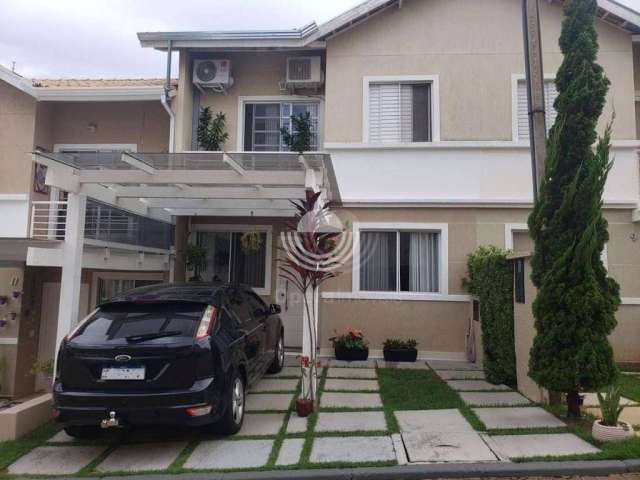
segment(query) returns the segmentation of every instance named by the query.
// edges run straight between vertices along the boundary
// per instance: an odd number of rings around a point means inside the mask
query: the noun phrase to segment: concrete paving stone
[[[527,405],[531,403],[528,399],[519,393],[515,392],[459,392],[459,395],[466,404],[472,406],[510,406]]]
[[[49,443],[75,443],[79,441],[75,438],[70,436],[63,430],[61,430],[48,440],[46,441]]]
[[[304,433],[307,431],[308,417],[299,417],[296,413],[292,413],[289,418],[288,425],[287,423],[286,433],[289,434]]]
[[[295,378],[299,378],[301,375],[301,370],[299,366],[291,366],[287,367],[283,367],[281,371],[275,374],[269,374],[265,375],[265,378],[286,378],[290,377]]]
[[[261,380],[255,385],[249,390],[256,393],[261,392],[294,392],[298,385],[299,379],[272,379],[266,378]]]
[[[338,360],[334,358],[330,359],[326,363],[328,367],[349,368],[376,368],[376,360],[372,359],[361,361],[351,361]]]
[[[471,370],[453,371],[455,370],[438,370],[434,372],[444,380],[485,380],[485,375],[483,371]]]
[[[334,367],[328,369],[327,376],[329,378],[344,378],[367,379],[373,379],[377,378],[377,375],[375,369],[359,368],[346,368]]]
[[[294,394],[278,394],[256,393],[250,393],[246,398],[246,411],[288,411]]]
[[[367,431],[386,431],[387,427],[384,412],[378,411],[357,412],[319,412],[315,429],[316,432],[344,432]]]
[[[390,436],[376,437],[371,436],[369,437],[321,437],[314,440],[309,460],[313,463],[323,463],[338,462],[357,463],[379,461],[390,461],[396,459],[393,443]]]
[[[256,413],[246,413],[244,420],[243,425],[238,435],[249,436],[272,435],[277,435],[284,423],[285,413],[270,413],[266,414]]]
[[[215,470],[222,469],[253,468],[257,468],[265,466],[269,458],[274,442],[274,440],[215,440],[201,442],[194,450],[185,463],[185,468],[196,469],[211,469]]]
[[[584,398],[583,405],[585,407],[599,407],[599,403],[598,398],[596,393],[586,393],[582,394]],[[621,397],[620,405],[631,406],[638,405],[638,403],[632,400],[625,397]]]
[[[281,466],[294,465],[299,463],[305,440],[301,438],[296,438],[292,439],[285,439],[282,444],[276,461],[276,465]]]
[[[428,366],[434,370],[468,370],[483,371],[483,368],[480,364],[468,362],[455,361],[439,360],[431,360],[426,362]]]
[[[569,433],[561,433],[559,434],[538,434],[516,435],[506,435],[490,436],[490,440],[497,450],[502,454],[511,459],[518,458],[526,458],[544,456],[559,456],[598,453],[600,450],[573,434]]]
[[[324,387],[325,391],[379,391],[379,385],[377,380],[340,379],[330,378],[326,380]]]
[[[500,407],[496,408],[474,408],[472,409],[488,429],[542,428],[566,427],[566,425],[560,420],[542,408],[538,407]]]
[[[409,462],[478,462],[497,461],[497,458],[480,436],[476,432],[470,433],[440,432],[417,431],[409,433],[403,433],[402,436],[407,453]]]
[[[98,457],[106,448],[105,446],[46,446],[36,448],[20,458],[8,467],[8,473],[18,475],[67,475],[76,473]]]
[[[157,443],[133,444],[123,445],[117,448],[102,461],[95,469],[101,472],[115,472],[119,471],[128,472],[165,470],[173,463],[180,453],[187,446],[187,442],[168,442],[166,443]]]
[[[382,401],[380,395],[377,393],[346,393],[324,392],[321,397],[320,404],[321,408],[350,408],[354,409],[363,408],[382,408]]]
[[[445,382],[454,390],[459,391],[509,391],[511,390],[508,386],[504,385],[496,385],[483,380],[449,380]]]
[[[401,369],[424,370],[429,370],[429,368],[424,361],[408,362],[388,362],[384,360],[377,360],[377,367],[380,368]]]
[[[284,365],[285,369],[287,367],[295,367],[300,368],[300,363],[297,357],[298,357],[299,354],[292,355],[288,354],[285,354]]]
[[[426,431],[434,433],[473,433],[474,429],[457,409],[436,409],[430,410],[396,411],[394,414],[398,422],[401,433],[408,433],[422,431]]]

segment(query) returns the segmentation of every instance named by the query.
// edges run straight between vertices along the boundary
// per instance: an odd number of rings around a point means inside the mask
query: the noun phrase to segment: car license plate
[[[101,378],[103,380],[145,380],[145,366],[131,366],[129,367],[102,367]]]

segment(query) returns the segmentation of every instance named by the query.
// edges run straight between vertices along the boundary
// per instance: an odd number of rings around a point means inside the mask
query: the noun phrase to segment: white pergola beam
[[[291,208],[291,204],[289,200],[253,199],[196,199],[174,198],[145,198],[148,208],[167,208],[171,209],[178,208],[200,209],[204,208],[223,209],[280,209],[287,210]]]
[[[225,184],[252,185],[260,184],[298,187],[305,184],[305,171],[247,171],[244,176],[239,176],[235,171],[203,170],[157,170],[155,174],[151,175],[141,171],[131,170],[84,170],[79,172],[79,183],[120,184],[184,184],[218,186],[225,186]]]
[[[121,161],[130,165],[135,168],[144,172],[151,175],[155,174],[156,170],[152,166],[147,163],[142,161],[126,152],[121,153]]]
[[[118,198],[144,198],[148,199],[157,198],[216,199],[291,199],[304,198],[304,188],[300,187],[264,187],[260,186],[260,188],[243,186],[213,187],[190,187],[186,185],[179,186],[174,187],[170,186],[151,186],[143,187],[125,186],[117,187],[116,194]]]
[[[224,163],[228,165],[230,167],[238,174],[244,176],[246,172],[246,170],[238,163],[231,157],[226,153],[223,153],[222,159]]]
[[[231,209],[209,208],[165,208],[164,210],[172,215],[179,216],[210,216],[233,217],[293,217],[296,212],[292,209],[251,209],[243,208]],[[156,210],[153,208],[149,210]]]

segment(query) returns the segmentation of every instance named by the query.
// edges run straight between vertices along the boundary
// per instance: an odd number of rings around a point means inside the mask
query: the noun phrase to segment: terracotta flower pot
[[[296,411],[299,417],[306,417],[313,413],[314,407],[313,401],[309,399],[297,399],[296,402]]]
[[[594,439],[605,442],[618,441],[622,441],[634,437],[635,433],[633,427],[628,423],[619,421],[617,426],[607,426],[602,424],[602,420],[597,420],[593,423],[592,430],[592,435]]]

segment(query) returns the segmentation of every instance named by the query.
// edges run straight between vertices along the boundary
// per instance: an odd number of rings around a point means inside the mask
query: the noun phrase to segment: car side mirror
[[[270,304],[269,309],[269,313],[272,314],[280,314],[282,310],[280,305],[278,304]]]

